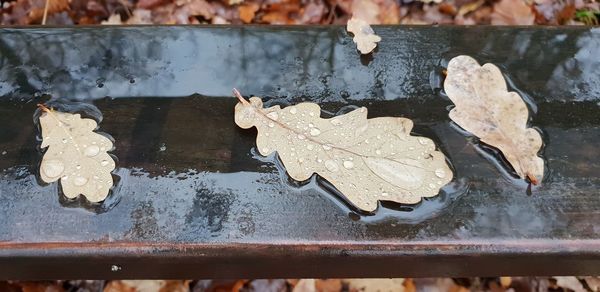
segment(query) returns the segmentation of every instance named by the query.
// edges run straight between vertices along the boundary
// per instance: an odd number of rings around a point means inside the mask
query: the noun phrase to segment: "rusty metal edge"
[[[56,242],[46,243],[20,243],[0,242],[0,279],[40,280],[45,279],[145,279],[260,278],[392,277],[483,276],[514,276],[589,275],[600,274],[600,240],[515,240],[492,241],[378,242],[311,242],[303,243],[277,242],[271,244],[253,243],[204,244],[198,243],[97,242],[87,243]]]

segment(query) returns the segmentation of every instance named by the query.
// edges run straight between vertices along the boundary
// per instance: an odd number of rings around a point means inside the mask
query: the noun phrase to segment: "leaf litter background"
[[[72,291],[81,292],[204,292],[249,292],[254,291],[281,292],[285,291],[296,292],[329,292],[346,291],[350,292],[391,291],[397,292],[434,291],[462,292],[475,291],[488,291],[492,292],[509,291],[519,292],[532,291],[573,291],[577,292],[590,291],[600,291],[600,279],[592,277],[555,277],[551,278],[541,277],[499,277],[495,278],[459,278],[379,279],[303,279],[213,280],[123,280],[107,281],[93,280],[30,282],[0,282],[0,291],[47,292]]]
[[[483,24],[502,25],[598,25],[600,18],[600,0],[1,0],[0,19],[2,25],[16,25],[41,24],[44,17],[44,7],[48,1],[48,12],[45,24],[56,25],[87,24],[286,24],[345,24],[352,14],[372,24],[446,24],[469,25]]]

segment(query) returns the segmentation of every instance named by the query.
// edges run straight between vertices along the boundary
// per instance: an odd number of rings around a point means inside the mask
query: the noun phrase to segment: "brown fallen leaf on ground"
[[[240,19],[245,23],[251,23],[254,18],[257,11],[259,10],[260,6],[259,4],[255,3],[251,3],[243,4],[238,7]]]
[[[97,124],[93,119],[81,118],[81,114],[74,114],[55,111],[40,105],[43,112],[39,118],[42,134],[41,148],[46,148],[40,167],[40,176],[44,182],[49,183],[60,180],[64,195],[69,198],[75,198],[81,194],[91,202],[100,202],[106,198],[113,184],[113,179],[111,173],[115,168],[115,161],[107,152],[113,149],[113,144],[110,139],[95,132]]]
[[[256,127],[258,131],[256,142],[259,153],[266,156],[276,151],[291,178],[298,181],[305,181],[316,173],[336,187],[351,204],[365,211],[373,211],[378,207],[377,201],[391,201],[407,204],[414,204],[420,202],[422,197],[431,197],[437,195],[442,187],[452,180],[453,174],[448,165],[442,152],[435,150],[436,146],[431,139],[410,135],[413,124],[409,118],[385,117],[367,119],[367,109],[362,107],[345,114],[328,119],[320,118],[320,105],[313,103],[302,103],[284,108],[277,106],[263,108],[261,99],[253,96],[248,102],[236,91],[239,102],[235,107],[235,123],[245,129]]]
[[[482,142],[497,148],[501,151],[510,164],[521,178],[528,178],[534,185],[543,178],[544,171],[544,161],[536,155],[542,145],[542,140],[539,132],[527,126],[529,111],[523,99],[515,92],[509,92],[505,81],[498,67],[492,64],[479,65],[476,60],[468,56],[459,56],[452,59],[449,63],[444,88],[448,96],[456,106],[450,113],[450,118],[462,128],[477,136]]]
[[[351,292],[405,292],[404,279],[402,278],[380,279],[344,279],[343,282],[348,285],[348,291]]]
[[[354,35],[353,40],[356,44],[359,51],[363,54],[368,54],[372,52],[376,47],[378,42],[381,41],[381,37],[375,34],[375,33],[368,23],[363,20],[352,17],[347,24],[347,31],[352,33]]]
[[[491,23],[494,25],[530,25],[534,24],[535,16],[533,12],[531,7],[522,0],[501,0],[494,5],[494,12],[491,16]]]

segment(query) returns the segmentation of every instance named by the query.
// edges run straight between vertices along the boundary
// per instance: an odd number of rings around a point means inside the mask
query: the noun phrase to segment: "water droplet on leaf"
[[[91,146],[85,148],[84,151],[84,155],[89,156],[87,157],[92,157],[96,156],[100,152],[100,148],[99,147],[95,145],[91,145]]]
[[[339,168],[336,162],[332,160],[327,160],[326,162],[325,160],[325,165],[326,169],[332,172],[336,172],[340,169]]]
[[[351,161],[345,161],[344,160],[343,165],[346,169],[352,169],[354,167],[354,163]]]
[[[85,185],[88,181],[88,179],[84,177],[79,177],[81,176],[74,178],[73,183],[76,186],[81,186]]]
[[[63,173],[64,169],[64,164],[62,161],[58,160],[48,160],[43,162],[41,166],[43,171],[45,175],[51,178],[54,178],[59,176]]]

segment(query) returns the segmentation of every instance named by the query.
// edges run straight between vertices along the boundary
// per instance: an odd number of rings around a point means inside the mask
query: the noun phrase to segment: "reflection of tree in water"
[[[79,99],[131,96],[188,96],[194,93],[213,96],[230,96],[232,87],[239,87],[243,93],[275,97],[294,97],[297,102],[302,96],[317,102],[333,101],[338,102],[344,99],[382,99],[433,97],[429,79],[431,72],[439,69],[440,57],[448,59],[460,54],[470,54],[482,62],[493,62],[501,66],[517,85],[538,99],[553,99],[580,94],[598,96],[598,66],[593,56],[598,55],[598,33],[588,29],[550,30],[477,27],[468,29],[446,28],[415,30],[403,28],[378,28],[385,42],[368,65],[362,64],[350,37],[340,28],[290,28],[163,27],[159,28],[116,28],[29,30],[6,30],[0,37],[0,96],[30,97],[38,91],[47,92],[55,96]]]
[[[555,99],[572,99],[576,101],[589,100],[600,100],[600,29],[590,29],[588,32],[581,35],[576,39],[572,40],[564,40],[578,48],[576,52],[557,66],[552,72],[552,77],[548,80],[547,87],[552,90],[555,91],[560,95],[554,94]]]
[[[50,31],[38,31],[28,30],[5,33],[0,37],[0,51],[2,55],[0,75],[7,86],[2,88],[0,94],[28,97],[39,91],[47,92],[55,96],[79,100],[110,95],[132,95],[136,93],[129,80],[150,78],[156,72],[166,69],[166,61],[161,59],[164,48],[151,30],[137,29],[120,30],[116,29],[55,29]],[[161,34],[162,41],[167,42],[177,39],[178,34]],[[150,83],[144,91],[150,91],[160,88],[161,83]],[[111,84],[105,88],[98,88]]]
[[[334,69],[334,51],[338,36],[336,32],[331,30],[289,30],[284,33],[280,30],[276,29],[253,30],[249,29],[241,29],[238,36],[241,53],[226,60],[225,71],[231,71],[240,70],[237,80],[231,80],[238,86],[254,94],[264,94],[270,96],[281,96],[289,93],[296,94],[303,91],[316,92],[328,92],[329,90],[327,82],[322,82],[324,75],[330,75]]]

